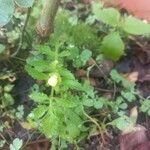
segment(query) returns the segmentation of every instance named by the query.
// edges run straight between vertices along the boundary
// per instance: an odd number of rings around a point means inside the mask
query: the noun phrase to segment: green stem
[[[49,104],[50,110],[52,105],[52,100],[54,96],[54,87],[51,88],[50,99]]]
[[[50,97],[53,98],[54,96],[54,86],[53,88],[52,86],[51,91]]]
[[[83,114],[92,122],[96,125],[100,133],[102,140],[103,143],[105,143],[105,139],[104,139],[102,130],[100,126],[96,120],[91,117],[83,110]]]

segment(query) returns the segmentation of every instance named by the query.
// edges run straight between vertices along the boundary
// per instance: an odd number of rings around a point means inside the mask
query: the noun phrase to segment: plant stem
[[[53,88],[52,86],[51,91],[50,97],[53,98],[54,94],[54,86]]]
[[[50,99],[49,104],[50,110],[52,105],[52,100],[54,96],[54,88],[52,86],[51,89],[50,97],[49,101]]]
[[[18,54],[20,51],[22,47],[24,39],[24,35],[26,28],[26,27],[28,23],[31,11],[31,8],[28,8],[27,16],[26,17],[24,25],[23,25],[21,33],[20,38],[19,44],[17,49],[12,55],[11,53],[11,57],[15,57],[17,54],[18,56]]]
[[[37,32],[41,37],[45,38],[49,36],[53,31],[54,30],[53,27],[54,29],[53,25],[54,19],[56,15],[59,5],[61,0],[45,0],[45,4],[43,8],[39,19],[37,23]]]
[[[105,140],[103,136],[102,130],[97,121],[91,117],[83,110],[83,114],[92,122],[96,125],[100,133],[102,140],[103,143],[105,143]]]

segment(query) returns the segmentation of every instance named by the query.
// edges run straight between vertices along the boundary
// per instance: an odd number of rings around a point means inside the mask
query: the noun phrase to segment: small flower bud
[[[58,75],[56,74],[54,74],[50,76],[48,80],[48,85],[53,86],[51,87],[55,87],[57,85],[58,81]]]

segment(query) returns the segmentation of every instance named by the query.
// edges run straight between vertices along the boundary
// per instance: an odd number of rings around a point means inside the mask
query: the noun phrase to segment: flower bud
[[[48,85],[53,86],[51,87],[55,87],[57,85],[59,78],[58,80],[58,75],[56,74],[54,74],[50,76],[48,80]]]

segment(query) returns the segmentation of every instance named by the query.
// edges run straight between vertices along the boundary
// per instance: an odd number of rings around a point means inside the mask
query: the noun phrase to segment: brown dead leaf
[[[146,142],[136,147],[134,150],[150,150],[150,141]]]
[[[147,138],[146,128],[142,126],[138,125],[137,124],[134,128],[135,130],[129,133],[121,135],[119,138],[120,148],[120,150],[134,150],[135,148],[143,143],[148,142],[148,136]]]
[[[138,79],[139,74],[136,70],[135,72],[128,73],[123,75],[130,83],[135,83]]]
[[[78,78],[82,77],[86,77],[87,72],[86,71],[82,69],[79,69],[75,71],[75,76]]]

